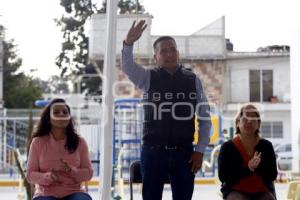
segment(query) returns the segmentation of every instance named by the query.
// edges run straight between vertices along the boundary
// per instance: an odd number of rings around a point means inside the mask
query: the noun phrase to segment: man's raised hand
[[[144,30],[146,29],[147,25],[145,21],[146,20],[140,20],[136,25],[136,21],[134,21],[131,27],[128,32],[126,37],[125,42],[128,45],[133,45],[134,42],[140,38]]]

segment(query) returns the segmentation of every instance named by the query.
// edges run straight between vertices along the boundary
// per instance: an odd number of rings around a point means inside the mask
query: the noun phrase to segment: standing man
[[[144,19],[137,23],[133,23],[124,41],[122,53],[122,68],[132,82],[141,89],[144,90],[144,113],[143,142],[141,156],[141,165],[143,184],[143,200],[161,200],[165,179],[170,180],[173,196],[173,200],[191,200],[193,192],[195,175],[202,165],[204,151],[209,142],[209,135],[211,126],[210,115],[210,110],[201,82],[195,74],[178,63],[179,57],[179,53],[174,38],[167,36],[160,37],[153,43],[154,53],[154,59],[157,65],[156,69],[146,70],[134,62],[133,55],[133,43],[138,40],[147,26]],[[193,145],[195,126],[195,113],[197,114],[199,122],[198,135],[199,140],[194,149]]]

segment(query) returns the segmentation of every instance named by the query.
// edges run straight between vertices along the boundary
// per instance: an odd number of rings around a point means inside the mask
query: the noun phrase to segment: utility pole
[[[102,104],[102,112],[101,123],[102,127],[101,142],[100,171],[100,183],[99,188],[100,196],[100,200],[108,200],[112,199],[111,194],[112,165],[112,159],[113,127],[113,101],[114,103],[112,92],[113,79],[116,66],[116,39],[117,17],[117,0],[107,0],[106,26],[106,47],[104,61],[103,77]]]
[[[3,24],[2,26],[0,22],[0,111],[2,112],[4,102],[3,99],[3,72],[4,67],[3,69],[4,65],[3,67],[4,59],[4,50],[3,43],[5,34],[5,30]],[[0,13],[0,17],[2,16]]]
[[[0,117],[1,117],[5,116],[3,114],[4,110],[3,112],[3,62],[4,56],[3,39],[1,33],[1,31],[5,32],[3,31],[5,30],[0,30]],[[4,145],[3,140],[2,131],[3,133],[3,120],[0,120],[0,160],[2,160],[2,156],[3,152],[5,149],[3,145]],[[0,29],[3,28],[0,23]],[[0,16],[1,18],[1,14]],[[2,165],[4,164],[0,164]],[[4,159],[4,156],[3,157]]]
[[[300,72],[300,56],[299,58],[300,50],[300,26],[296,27],[295,26],[294,32],[292,36],[293,38],[293,42],[291,48],[291,69],[290,73],[291,79],[291,133],[293,158],[292,165],[292,171],[298,173],[299,173],[300,169],[300,161],[299,163],[300,157],[300,147],[299,149],[300,143],[300,127],[299,123],[300,113],[300,105],[299,101],[300,95],[298,88],[299,88],[300,81],[298,76]]]
[[[4,54],[3,43],[3,39],[1,35],[0,36],[0,109],[4,108],[3,107],[3,64]]]

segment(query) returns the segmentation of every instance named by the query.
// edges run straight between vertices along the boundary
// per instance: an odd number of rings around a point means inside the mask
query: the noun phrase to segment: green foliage
[[[23,74],[16,75],[18,76],[11,75],[11,79],[10,79],[12,82],[8,84],[4,84],[4,95],[5,107],[10,108],[29,108],[35,100],[40,99],[42,95],[41,96],[41,91],[36,81],[29,77],[27,77]]]
[[[128,13],[133,14],[143,14],[145,11],[144,7],[138,2],[140,1],[128,0],[119,0],[118,5],[118,6],[120,10],[119,9],[119,14],[124,14]]]
[[[65,78],[61,78],[60,76],[54,75],[50,77],[45,81],[43,80],[38,80],[40,87],[44,94],[45,93],[62,94],[66,94],[70,93],[68,84],[68,80]]]
[[[60,0],[60,5],[65,9],[65,14],[59,19],[55,20],[57,25],[61,27],[61,29],[63,36],[62,50],[56,60],[56,64],[61,70],[61,75],[62,77],[67,75],[72,77],[74,79],[79,76],[87,73],[86,67],[91,65],[101,71],[103,67],[103,62],[96,66],[89,63],[88,58],[88,38],[85,32],[85,27],[87,20],[89,20],[92,14],[99,13],[106,13],[106,1],[103,1],[102,6],[99,10],[96,4],[93,4],[92,0]],[[136,0],[119,0],[118,5],[119,9],[118,14],[132,13],[136,13],[141,14],[145,11],[142,5]],[[89,80],[89,78],[83,78],[81,85],[81,90],[82,92],[85,88],[89,94],[102,92],[98,90],[102,87],[101,86],[102,82],[100,78],[93,78]],[[93,74],[98,72],[95,71]]]
[[[17,56],[16,50],[16,46],[13,40],[8,41],[3,41],[3,87],[4,107],[9,108],[29,108],[36,99],[41,98],[41,91],[36,81],[31,77],[27,76],[22,72],[18,72],[18,70],[22,64],[22,59]],[[4,35],[4,28],[2,32],[0,29],[1,34],[0,35]]]
[[[143,14],[145,11],[144,7],[140,4],[138,0],[119,0],[118,5],[119,9],[118,13],[121,14]],[[106,9],[107,5],[106,6],[106,1],[103,1],[102,6],[98,13],[106,13]]]
[[[63,36],[62,50],[56,60],[56,64],[61,70],[61,76],[63,76],[67,73],[75,75],[82,74],[84,68],[87,63],[88,59],[88,38],[85,34],[85,24],[92,14],[96,12],[97,10],[95,5],[93,5],[91,0],[61,0],[60,5],[64,8],[66,13],[59,19],[55,20],[57,25],[61,27],[61,29]]]

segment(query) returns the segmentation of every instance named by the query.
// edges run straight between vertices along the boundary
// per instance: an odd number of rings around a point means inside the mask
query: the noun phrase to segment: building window
[[[250,101],[253,102],[263,102],[270,101],[270,99],[273,95],[273,71],[271,70],[250,70],[249,74],[250,86]]]
[[[283,138],[283,122],[279,121],[263,121],[261,125],[261,136],[264,138]]]

